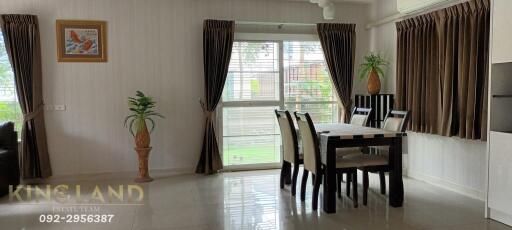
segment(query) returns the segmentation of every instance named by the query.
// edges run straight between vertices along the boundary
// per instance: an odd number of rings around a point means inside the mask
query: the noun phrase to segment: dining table
[[[360,147],[383,146],[389,146],[389,205],[393,207],[401,207],[404,199],[404,191],[402,175],[402,138],[407,134],[404,132],[398,132],[375,128],[361,126],[341,123],[334,123],[330,124],[315,124],[315,128],[318,135],[320,148],[321,162],[324,166],[325,178],[323,185],[323,210],[327,213],[336,213],[336,191],[337,187],[336,172],[336,149],[341,148]]]

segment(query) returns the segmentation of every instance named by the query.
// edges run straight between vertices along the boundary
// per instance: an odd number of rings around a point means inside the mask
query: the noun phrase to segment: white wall
[[[128,114],[126,98],[137,90],[141,90],[154,97],[158,104],[158,110],[166,116],[166,120],[157,120],[157,127],[152,136],[153,151],[150,160],[151,169],[163,169],[192,171],[197,162],[201,146],[203,116],[197,100],[203,95],[202,31],[202,21],[207,18],[252,21],[295,22],[315,23],[323,22],[319,6],[305,2],[254,0],[124,0],[1,0],[0,13],[36,14],[39,18],[42,44],[44,101],[48,105],[63,104],[67,106],[67,111],[47,111],[45,115],[51,161],[55,175],[71,175],[92,173],[134,171],[137,167],[135,153],[132,148],[133,142],[128,130],[123,127],[123,119]],[[55,19],[77,19],[106,20],[108,29],[108,63],[56,63]],[[367,51],[369,34],[364,28],[368,18],[368,5],[348,3],[338,5],[336,21],[357,23],[357,61]],[[363,84],[359,83],[355,88],[360,89]]]
[[[404,156],[404,166],[407,170],[409,176],[421,180],[434,184],[480,199],[485,199],[486,167],[486,142],[465,140],[454,137],[447,137],[417,133],[410,133],[405,143],[404,152],[408,154]],[[396,28],[394,22],[390,22],[371,29],[371,44],[372,50],[381,51],[388,57],[391,64],[386,74],[386,78],[384,82],[384,92],[394,93],[396,88]],[[379,0],[372,5],[371,14],[373,20],[378,20],[396,14],[396,0]]]
[[[382,88],[381,92],[386,93],[395,93],[396,53],[396,40],[397,36],[395,24],[391,22],[370,29],[371,37],[371,49],[379,52],[386,57],[390,64],[386,69],[385,75],[382,81]],[[371,17],[372,21],[378,20],[396,14],[396,0],[378,0],[371,8]]]

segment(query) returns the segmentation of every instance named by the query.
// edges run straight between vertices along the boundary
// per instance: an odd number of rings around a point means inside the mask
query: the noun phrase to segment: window
[[[338,108],[330,77],[327,70],[321,46],[318,41],[295,41],[283,40],[281,41],[235,41],[233,47],[229,69],[220,106],[222,108],[221,123],[223,161],[226,166],[241,165],[273,164],[281,162],[279,128],[275,116],[274,109],[287,109],[291,111],[309,112],[316,123],[327,123],[338,122]]]
[[[20,107],[17,98],[14,80],[14,75],[7,55],[3,38],[3,36],[0,32],[0,122],[11,121],[15,123],[15,127],[16,131],[20,132],[22,123],[22,115]]]
[[[335,98],[331,80],[328,71],[324,58],[322,49],[319,42],[305,41],[300,42],[292,41],[283,42],[284,89],[284,103],[285,109],[292,111],[309,112],[315,123],[333,123],[338,121],[338,112],[337,103]]]

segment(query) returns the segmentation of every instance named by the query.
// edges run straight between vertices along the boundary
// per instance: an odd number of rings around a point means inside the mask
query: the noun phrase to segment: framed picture
[[[107,62],[106,26],[106,21],[61,20],[57,20],[56,23],[57,47],[58,62]]]

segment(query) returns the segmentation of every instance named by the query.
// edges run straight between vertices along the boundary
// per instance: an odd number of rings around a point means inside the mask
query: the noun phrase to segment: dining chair
[[[294,112],[295,115],[299,131],[301,137],[304,165],[303,176],[301,186],[301,201],[305,201],[305,194],[309,172],[311,172],[314,177],[314,184],[312,200],[312,209],[317,211],[318,203],[318,194],[320,185],[324,176],[324,168],[321,160],[318,136],[310,116],[308,113],[304,113]],[[358,160],[354,160],[341,158],[336,160],[336,173],[347,173],[353,177],[354,189],[353,201],[354,207],[358,207],[357,194],[357,167],[362,166]]]
[[[291,116],[289,112],[284,110],[275,110],[276,115],[280,129],[282,142],[282,149],[283,165],[281,169],[280,180],[280,188],[284,189],[285,182],[289,176],[289,170],[292,164],[293,166],[293,171],[291,185],[291,193],[294,197],[296,193],[296,184],[299,170],[299,166],[304,163],[303,162],[302,156],[299,152],[298,146],[298,142],[296,130]]]
[[[371,116],[372,112],[372,108],[354,107],[351,114],[351,118],[349,124],[353,125],[364,126],[368,126],[369,120],[370,115]],[[337,158],[341,158],[348,155],[358,154],[362,154],[361,147],[354,147],[352,148],[340,148],[336,149]],[[343,174],[337,174],[337,186],[338,198],[342,197],[341,185],[343,180]],[[351,180],[349,176],[347,176],[346,190],[347,196],[351,197],[350,196],[350,185]]]
[[[389,161],[389,146],[380,146],[378,147],[370,147],[370,153],[377,153],[375,154],[365,154],[366,159],[362,159],[363,166],[361,168],[363,172],[363,205],[367,205],[367,196],[369,185],[369,179],[368,172],[379,172],[380,187],[380,191],[382,195],[386,194],[386,185],[385,172],[390,172]],[[409,119],[409,111],[390,110],[385,117],[384,122],[382,129],[389,131],[400,132],[405,132]],[[401,167],[400,165],[395,167]]]
[[[364,126],[368,126],[369,118],[371,116],[372,112],[372,108],[354,107],[351,114],[350,124],[355,125]]]
[[[349,124],[353,125],[364,126],[368,126],[369,121],[369,117],[370,117],[372,113],[372,109],[370,108],[369,108],[356,107],[352,110],[351,117]],[[351,148],[340,148],[336,149],[336,156],[338,157],[342,157],[348,155],[358,154],[362,154],[361,149],[360,147],[353,147]]]

